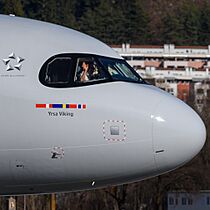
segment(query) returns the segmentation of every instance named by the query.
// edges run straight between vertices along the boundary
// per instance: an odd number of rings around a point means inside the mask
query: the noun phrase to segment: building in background
[[[210,80],[203,80],[205,81],[195,83],[194,86],[195,103],[196,106],[200,112],[202,111],[204,107],[210,104]]]
[[[177,97],[186,102],[189,101],[190,89],[190,82],[185,82],[185,81],[183,82],[179,81],[177,85]]]
[[[123,57],[127,60],[130,65],[140,72],[143,77],[150,77],[148,76],[157,77],[167,77],[176,79],[195,80],[209,78],[210,76],[209,72],[210,66],[210,46],[176,46],[172,44],[166,44],[163,46],[145,46],[137,45],[124,44],[120,45],[112,45],[113,49],[119,53]]]
[[[210,46],[176,46],[172,44],[166,44],[163,46],[145,46],[137,45],[124,44],[120,45],[113,45],[112,48],[122,56],[144,79],[151,81],[155,85],[168,92],[174,95],[184,101],[188,101],[192,99],[199,112],[201,112],[204,106],[210,101],[208,98],[210,95],[210,87],[209,83],[210,79]]]
[[[167,210],[209,210],[210,208],[210,191],[201,191],[197,193],[178,192],[169,192],[167,196]]]

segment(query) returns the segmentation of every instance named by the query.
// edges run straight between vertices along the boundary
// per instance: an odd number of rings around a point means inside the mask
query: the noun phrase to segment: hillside
[[[124,42],[128,42],[134,44],[154,44],[173,43],[177,45],[208,45],[210,42],[210,0],[181,0],[177,1],[173,0],[95,0],[71,0],[67,1],[63,0],[58,1],[54,0],[0,0],[0,13],[7,14],[11,13],[16,15],[38,19],[60,24],[85,32],[109,44],[120,44]]]

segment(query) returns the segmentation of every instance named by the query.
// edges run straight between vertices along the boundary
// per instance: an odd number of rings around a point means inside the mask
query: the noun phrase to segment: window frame
[[[100,61],[99,58],[104,58],[122,61],[124,59],[119,59],[110,57],[92,54],[80,53],[61,53],[63,54],[59,54],[52,56],[48,59],[45,62],[41,67],[41,68],[38,74],[38,79],[40,83],[46,87],[55,88],[67,88],[80,87],[93,85],[98,84],[114,82],[120,82],[118,81],[132,83],[143,84],[150,85],[141,77],[140,77],[136,71],[131,67],[130,70],[136,75],[138,75],[142,80],[142,82],[126,80],[117,80],[113,79],[108,71],[104,67]],[[71,58],[72,62],[72,63],[69,82],[64,84],[50,84],[45,81],[45,78],[48,64],[50,63],[57,58]],[[108,79],[97,80],[79,83],[75,81],[75,77],[77,69],[77,63],[79,58],[84,58],[86,57],[93,57],[99,66],[104,72],[107,78]]]
[[[73,61],[71,57],[57,57],[55,58],[49,62],[47,63],[46,68],[46,74],[45,75],[49,74],[49,69],[51,64],[52,66],[53,62],[55,62],[57,60],[69,60],[72,68],[72,65]],[[55,83],[53,84],[52,82],[51,84],[49,83],[47,84],[52,85],[63,85],[68,84],[71,77],[71,71],[70,73],[69,71],[67,76],[69,77],[67,82],[63,82],[62,84],[62,82],[59,84],[58,82],[57,84]]]
[[[107,71],[111,78],[113,82],[115,81],[120,82],[118,81],[127,82],[142,84],[148,84],[133,68],[127,63],[125,59],[120,59],[108,57],[102,56],[97,56],[99,61],[101,64],[104,70]],[[126,79],[113,79],[109,72],[104,68],[101,61],[100,60],[100,59],[104,59],[102,58],[107,59],[118,61],[120,62],[125,61],[125,64],[126,66],[137,78],[140,77],[142,81],[142,83],[141,83],[138,81]]]
[[[72,83],[72,72],[74,72],[75,66],[74,58],[71,54],[67,54],[63,53],[65,54],[61,54],[55,55],[53,56],[48,59],[47,60],[42,66],[39,72],[38,78],[41,84],[47,87],[55,88],[59,88],[70,87]],[[50,84],[47,82],[46,82],[45,78],[48,68],[47,69],[48,65],[48,64],[52,63],[55,60],[59,58],[71,58],[72,62],[71,71],[69,75],[69,82],[64,84]]]

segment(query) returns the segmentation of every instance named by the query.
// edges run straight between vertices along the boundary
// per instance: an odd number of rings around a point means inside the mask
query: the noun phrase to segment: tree
[[[180,36],[180,35],[184,29],[183,27],[184,27],[180,22],[180,21],[174,13],[170,13],[166,15],[162,18],[163,26],[162,38],[164,41],[164,43],[169,44],[174,43],[172,44],[181,45],[183,43],[182,36]]]
[[[210,43],[210,6],[208,1],[205,1],[205,2],[202,8],[201,9],[200,22],[200,26],[199,43],[201,45],[209,45]]]
[[[102,1],[98,7],[97,7],[93,10],[89,9],[84,15],[81,19],[80,25],[80,29],[84,32],[96,37],[97,38],[109,44],[114,44],[119,43],[121,44],[123,40],[123,35],[122,31],[123,27],[123,15],[121,11],[116,6],[114,2],[106,1]]]
[[[142,3],[141,1],[133,0],[134,1],[123,0],[121,3],[121,7],[124,15],[123,24],[124,22],[123,26],[124,32],[123,30],[124,38],[124,42],[129,42],[135,44],[145,44],[146,40],[148,37],[148,24],[149,20],[147,14],[143,8]]]
[[[106,189],[105,192],[108,196],[110,196],[111,199],[113,199],[114,206],[114,210],[124,210],[126,208],[126,204],[127,190],[128,186],[126,185],[123,185],[119,186],[114,186]]]
[[[39,18],[40,19],[44,21],[56,22],[56,1],[52,0],[38,0],[37,3],[37,9],[36,14]]]
[[[57,19],[56,17],[56,22],[61,24],[62,25],[73,28],[77,28],[79,26],[77,26],[75,21],[76,21],[74,14],[75,10],[75,3],[76,2],[72,1],[60,0],[62,1],[58,1],[56,7],[56,13]]]
[[[3,4],[2,0],[0,0],[0,13],[3,13]]]
[[[3,13],[8,15],[10,14],[14,14],[18,16],[24,16],[24,12],[23,7],[21,0],[4,0],[2,1],[3,7]]]
[[[183,29],[180,33],[181,38],[182,36],[183,41],[184,42],[180,44],[190,45],[194,45],[198,44],[199,34],[200,25],[199,21],[200,13],[199,9],[195,2],[191,2],[191,4],[188,3],[190,2],[185,0],[177,13],[177,18],[178,18],[180,23],[181,23],[184,30]]]
[[[79,0],[81,1],[76,1],[75,4],[75,18],[78,20],[82,19],[80,18],[84,16],[87,11],[91,10],[91,11],[95,9],[97,7],[98,7],[101,2],[105,0]]]

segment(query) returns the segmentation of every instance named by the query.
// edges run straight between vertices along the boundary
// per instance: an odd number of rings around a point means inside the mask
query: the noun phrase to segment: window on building
[[[157,83],[161,84],[166,82],[165,81],[164,79],[157,79],[156,82]]]
[[[204,104],[204,99],[197,99],[197,104]]]
[[[144,60],[144,57],[135,56],[134,55],[133,60]]]
[[[170,65],[169,64],[168,69],[174,69],[176,67],[174,66]]]
[[[69,82],[70,76],[72,59],[69,57],[61,57],[53,59],[51,62],[50,62],[47,64],[45,78],[45,82],[50,85],[53,84],[65,84]]]
[[[206,199],[206,204],[209,205],[210,205],[210,196],[207,196]]]
[[[130,56],[124,56],[122,57],[126,60],[132,60]]]
[[[187,95],[187,90],[183,90],[182,93],[183,95]]]
[[[167,90],[170,94],[174,95],[174,91],[173,88],[168,88],[168,90]]]
[[[207,92],[207,97],[210,98],[210,89],[208,89]]]
[[[193,204],[193,200],[190,198],[188,198],[188,205],[192,205]]]
[[[169,205],[174,205],[174,198],[173,197],[169,197]]]
[[[139,65],[135,65],[132,67],[136,70],[141,70],[143,68]]]
[[[197,94],[203,94],[204,92],[204,90],[200,88],[198,89],[197,90]]]
[[[182,199],[182,205],[186,205],[187,204],[187,200],[184,196]]]
[[[178,65],[177,70],[185,70],[185,66],[179,66]]]

